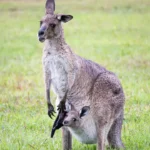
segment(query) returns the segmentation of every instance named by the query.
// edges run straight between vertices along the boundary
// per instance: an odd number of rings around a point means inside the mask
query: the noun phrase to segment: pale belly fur
[[[97,135],[96,128],[93,118],[92,120],[92,116],[90,114],[88,115],[85,117],[84,116],[83,122],[81,127],[75,128],[68,127],[69,130],[76,139],[82,143],[89,144],[93,144],[97,143]]]
[[[44,64],[45,70],[51,74],[51,79],[52,89],[57,96],[59,97],[63,96],[65,91],[66,91],[68,82],[67,75],[67,64],[62,57],[55,55],[53,56],[49,56],[44,59],[44,60],[46,63]]]

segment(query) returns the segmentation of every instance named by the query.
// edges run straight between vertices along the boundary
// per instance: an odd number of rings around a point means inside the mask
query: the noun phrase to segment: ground
[[[121,80],[126,96],[125,113],[123,125],[122,138],[127,150],[150,150],[150,0],[127,0],[123,2],[122,0],[65,0],[56,0],[56,13],[72,14],[75,18],[68,23],[64,24],[65,34],[65,38],[67,42],[72,48],[74,52],[81,56],[94,61],[102,65],[108,69],[116,73]],[[41,61],[43,44],[38,41],[37,34],[39,27],[39,21],[45,12],[44,7],[45,0],[0,0],[0,63],[0,150],[61,150],[61,131],[58,131],[53,139],[50,138],[50,133],[53,121],[47,116],[47,110],[46,101],[44,97],[44,83],[42,71],[42,65]],[[73,150],[95,150],[97,146],[81,144],[75,140],[73,142]],[[53,104],[55,104],[55,95],[52,93]]]

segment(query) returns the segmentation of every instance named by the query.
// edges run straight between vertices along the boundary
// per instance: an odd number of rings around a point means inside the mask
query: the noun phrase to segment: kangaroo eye
[[[75,122],[76,120],[76,118],[71,119]]]
[[[53,28],[57,25],[54,24],[50,24],[49,26]]]

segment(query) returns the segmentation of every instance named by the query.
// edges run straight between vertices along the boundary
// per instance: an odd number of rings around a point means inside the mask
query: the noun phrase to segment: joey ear
[[[57,15],[57,19],[65,23],[71,20],[72,18],[73,20],[73,16],[69,15]]]
[[[71,110],[71,104],[67,101],[65,104],[66,108],[66,112],[72,111]]]
[[[80,114],[80,118],[81,118],[86,115],[87,115],[90,109],[90,106],[84,106],[80,111],[79,116]]]
[[[69,102],[67,101],[65,104],[66,108],[66,112],[68,112],[72,110],[76,110],[74,106],[75,105],[73,105]]]

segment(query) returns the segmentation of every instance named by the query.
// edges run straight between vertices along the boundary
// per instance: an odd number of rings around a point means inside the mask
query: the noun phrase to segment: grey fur
[[[55,93],[57,94],[56,106],[61,102],[65,103],[63,99],[67,91],[67,100],[71,102],[75,107],[79,111],[82,107],[86,105],[91,107],[91,115],[94,121],[96,127],[97,135],[97,150],[104,150],[104,143],[108,134],[110,138],[109,141],[112,147],[122,148],[123,146],[121,139],[121,131],[123,115],[123,109],[125,100],[123,90],[121,85],[116,75],[98,64],[80,57],[72,52],[71,48],[66,44],[61,23],[64,20],[60,20],[62,15],[49,14],[46,14],[41,21],[41,26],[39,32],[39,41],[44,42],[43,57],[43,67],[44,71],[46,95],[48,107],[48,113],[51,118],[54,112],[54,108],[52,104],[51,104],[49,91],[52,84]],[[68,141],[69,133],[64,130],[63,141]],[[64,143],[64,150],[71,150],[71,144]],[[62,17],[66,16],[68,22],[73,17],[67,17],[68,15],[64,15]]]

